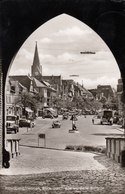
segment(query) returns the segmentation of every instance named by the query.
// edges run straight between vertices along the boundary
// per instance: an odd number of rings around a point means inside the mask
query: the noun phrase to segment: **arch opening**
[[[19,52],[14,60],[9,76],[12,78],[11,83],[15,81],[15,82],[20,80],[16,79],[17,77],[13,79],[14,75],[24,76],[30,77],[30,86],[28,89],[33,89],[32,84],[36,84],[35,79],[38,79],[39,82],[48,81],[47,79],[51,78],[51,80],[61,76],[65,80],[73,80],[74,82],[88,90],[93,89],[98,85],[106,85],[115,84],[113,87],[117,85],[117,81],[119,78],[119,70],[116,62],[108,47],[104,43],[99,37],[97,39],[97,34],[85,25],[69,16],[64,14],[51,20],[51,25],[49,21],[43,25],[35,32],[28,39],[23,45],[19,54]],[[42,68],[37,73],[41,75],[41,81],[40,79],[36,72],[32,72],[34,68],[30,69],[33,64],[35,59],[34,55],[35,41],[37,41],[37,51],[38,57],[36,61],[39,68],[42,62]],[[21,83],[20,83],[24,90],[27,87]],[[117,75],[115,79],[110,75],[114,74]],[[103,63],[101,67],[103,71],[97,71]],[[62,87],[61,93],[57,95],[62,95],[63,89]],[[35,87],[36,91],[38,92],[38,87]],[[109,73],[109,67],[111,67],[111,71]],[[45,79],[46,76],[46,80],[42,79],[42,75]],[[106,71],[104,71],[104,66],[106,67]],[[55,83],[53,83],[53,87],[55,87]],[[60,29],[62,25],[64,28]],[[47,100],[45,104],[47,106]],[[69,85],[72,86],[71,82]],[[70,90],[73,88],[71,86]],[[21,67],[19,70],[19,66]],[[73,21],[74,19],[74,25]],[[54,88],[52,89],[58,89]],[[69,94],[69,88],[68,91]]]

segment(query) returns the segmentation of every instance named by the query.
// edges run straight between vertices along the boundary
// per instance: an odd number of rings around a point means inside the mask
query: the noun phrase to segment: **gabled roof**
[[[46,85],[42,82],[38,81],[37,79],[33,77],[33,81],[34,87],[37,87],[46,88]]]
[[[18,82],[19,81],[14,81],[10,80],[11,87],[12,86],[16,86]]]
[[[48,82],[44,81],[42,81],[47,87],[51,87],[51,86]]]
[[[44,81],[42,81],[47,87],[49,89],[56,92],[57,91],[53,88],[52,87],[48,82]]]
[[[18,76],[14,75],[16,76],[9,76],[10,81],[17,81],[23,86],[28,89],[28,92],[30,90],[31,80],[32,80],[29,76],[25,75],[16,75]]]
[[[25,90],[26,90],[28,89],[24,86],[19,82],[18,82],[20,87],[24,89]]]
[[[103,90],[108,90],[106,89],[111,90],[109,91],[113,93],[113,90],[111,86],[112,85],[99,85],[98,84],[97,89],[100,88]]]

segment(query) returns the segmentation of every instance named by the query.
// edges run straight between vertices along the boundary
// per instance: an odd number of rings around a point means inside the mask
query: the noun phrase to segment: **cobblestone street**
[[[73,155],[69,152],[65,152],[59,156],[60,151],[55,153],[55,168],[53,165],[53,172],[49,172],[48,169],[52,169],[52,165],[54,164],[54,160],[50,160],[52,159],[49,151],[50,158],[48,158],[49,162],[47,164],[47,159],[44,159],[43,172],[42,174],[42,167],[43,161],[38,165],[40,161],[39,158],[36,162],[38,167],[40,171],[35,173],[33,172],[23,175],[23,171],[27,169],[21,163],[20,173],[22,171],[22,175],[1,175],[0,193],[3,194],[33,194],[45,194],[43,193],[52,194],[58,194],[56,193],[63,194],[69,194],[73,193],[74,194],[78,193],[89,194],[89,193],[94,194],[125,194],[125,168],[121,168],[120,164],[117,163],[111,159],[106,156],[101,154],[83,153],[83,159],[79,154],[74,152]],[[67,164],[67,168],[63,169],[62,166],[58,172],[54,169],[56,169],[56,165],[60,160],[60,167],[64,163],[65,166],[65,160]],[[36,168],[31,158],[31,164],[29,164],[29,167],[33,167],[33,164],[35,170]],[[15,168],[19,162],[13,159],[13,166],[15,162]],[[43,158],[45,158],[45,154],[42,149],[43,154]],[[70,156],[69,158],[74,160],[68,160],[68,155]],[[76,168],[74,167],[74,163],[76,163]],[[63,160],[63,157],[67,158]],[[70,161],[70,165],[67,163]],[[88,168],[86,167],[88,162]],[[47,169],[45,171],[45,165]],[[54,153],[52,150],[52,155]],[[82,161],[84,162],[82,166]],[[71,166],[72,168],[68,167]]]

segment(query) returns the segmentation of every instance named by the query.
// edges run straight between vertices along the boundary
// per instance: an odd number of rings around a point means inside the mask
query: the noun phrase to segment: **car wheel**
[[[2,165],[6,168],[9,168],[10,167],[10,163],[8,162],[4,162],[4,165]]]

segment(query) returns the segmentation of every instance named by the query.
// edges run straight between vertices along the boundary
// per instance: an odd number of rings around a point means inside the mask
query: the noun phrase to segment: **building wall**
[[[10,6],[11,1],[1,1],[0,5],[1,9],[1,17],[0,24],[2,28],[1,39],[2,44],[1,48],[2,52],[3,74],[4,78],[3,81],[5,85],[5,80],[10,63],[17,52],[26,39],[28,38],[30,34],[40,26],[50,19],[58,15],[66,12],[67,14],[71,15],[75,18],[79,18],[80,21],[86,23],[89,27],[93,28],[93,24],[96,24],[94,28],[97,33],[101,35],[101,37],[106,43],[109,47],[114,55],[121,71],[122,75],[125,80],[125,73],[124,69],[125,59],[124,55],[125,51],[125,39],[119,39],[119,37],[122,37],[122,34],[125,34],[125,30],[124,26],[125,20],[124,14],[122,14],[123,9],[122,8],[123,5],[120,0],[119,2],[109,1],[101,1],[97,0],[93,1],[94,0],[86,1],[79,1],[75,0],[71,1],[63,0],[64,1],[56,0],[52,0],[52,2],[47,4],[45,0],[39,0],[37,1],[31,0],[29,5],[29,1],[22,0],[22,1],[13,0],[13,6]],[[105,29],[105,25],[110,27],[110,31]],[[0,80],[0,89],[2,92],[2,83]],[[2,99],[0,94],[0,106],[2,105]],[[119,53],[119,49],[122,45],[123,47]],[[2,130],[1,126],[2,124],[2,120],[0,123],[0,129]],[[8,14],[9,16],[9,29],[8,26]],[[116,4],[120,2],[120,10],[118,5]],[[83,18],[83,12],[87,16]],[[118,22],[114,22],[115,16]],[[109,6],[110,3],[114,6]],[[114,42],[114,37],[117,39]],[[125,81],[124,82],[124,90],[125,88]],[[22,30],[16,30],[20,28]],[[3,107],[0,107],[1,109],[2,111]],[[49,9],[49,14],[47,13]],[[48,6],[48,9],[45,7]],[[106,15],[106,17],[102,16]]]
[[[97,94],[99,101],[102,97],[102,96],[106,97],[107,100],[110,100],[111,99],[113,95],[113,91],[111,87],[112,86],[107,85],[103,86],[104,85],[98,85],[97,88]]]
[[[123,108],[122,99],[123,85],[122,79],[120,79],[118,80],[117,91],[118,105],[118,111],[119,115],[123,115]]]
[[[51,75],[53,76],[42,76],[43,81],[45,81],[49,83],[52,87],[53,88],[56,90],[57,90],[57,94],[60,94],[62,90],[62,80],[61,76],[55,76]]]
[[[2,131],[3,127],[3,119],[2,121],[3,116],[2,111],[3,111],[3,107],[2,102],[3,102],[2,98],[3,92],[2,93],[3,89],[2,84],[3,86],[2,82],[3,78],[1,71],[1,68],[0,70],[0,168],[2,168],[2,158],[3,158],[2,154],[3,142],[3,137],[2,139],[3,135],[3,129]],[[0,62],[1,64],[1,60]]]

